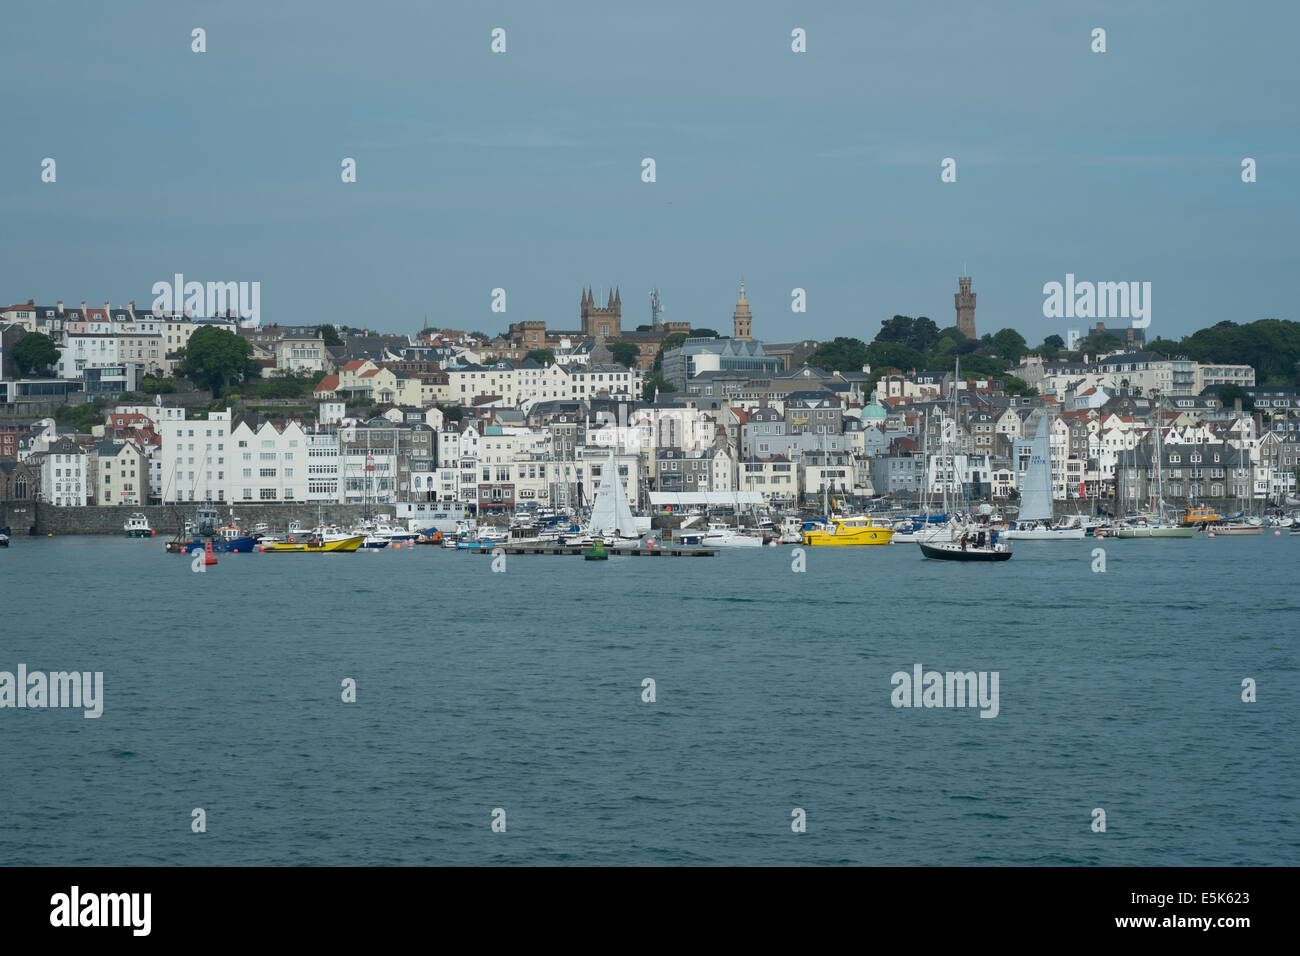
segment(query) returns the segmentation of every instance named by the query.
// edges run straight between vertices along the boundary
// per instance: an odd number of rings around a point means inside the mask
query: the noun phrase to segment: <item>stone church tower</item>
[[[590,287],[583,293],[580,302],[582,331],[585,337],[612,340],[621,338],[621,296],[617,289],[610,294],[606,306],[602,308],[596,306],[593,293]]]
[[[956,327],[969,339],[977,339],[975,320],[976,295],[971,291],[971,277],[959,277],[959,292],[954,296],[956,308]]]
[[[733,316],[733,339],[741,341],[750,341],[752,337],[752,315],[745,294],[743,279],[740,284],[740,295]]]

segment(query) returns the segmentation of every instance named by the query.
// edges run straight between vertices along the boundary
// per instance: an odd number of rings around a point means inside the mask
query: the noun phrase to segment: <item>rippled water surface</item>
[[[1296,634],[1300,629],[1300,537],[1105,542],[1106,573],[1092,572],[1094,542],[1020,543],[1006,565],[965,565],[923,560],[915,547],[806,550],[806,573],[792,573],[790,549],[725,552],[713,559],[509,557],[503,574],[484,556],[421,547],[351,555],[224,555],[203,575],[154,539],[18,539],[0,555],[0,669],[103,671],[104,716],[85,720],[77,710],[0,709],[0,862],[8,864],[838,864],[1299,864]],[[924,669],[999,672],[999,715],[982,720],[977,709],[893,708],[891,674]],[[1242,703],[1242,679],[1257,681],[1258,702]],[[791,832],[793,808],[806,810],[807,833]],[[191,811],[205,809],[207,832],[191,833]],[[1094,807],[1106,810],[1106,833],[1091,832]],[[343,679],[356,679],[357,702],[341,701]],[[506,833],[491,832],[493,809],[506,810]],[[656,702],[641,701],[645,677],[656,681]]]

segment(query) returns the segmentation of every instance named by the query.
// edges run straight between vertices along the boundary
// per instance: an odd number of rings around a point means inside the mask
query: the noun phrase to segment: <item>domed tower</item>
[[[752,337],[752,317],[749,305],[746,298],[743,279],[740,284],[740,294],[733,316],[733,339],[741,341],[750,341]]]

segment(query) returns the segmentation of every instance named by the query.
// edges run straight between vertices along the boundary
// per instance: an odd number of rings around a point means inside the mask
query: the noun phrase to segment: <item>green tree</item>
[[[58,360],[60,353],[50,336],[37,332],[30,332],[19,338],[13,348],[13,357],[22,375],[48,371]]]
[[[698,329],[692,328],[690,333],[690,337],[695,338],[716,338],[720,337],[717,331],[710,328],[702,328]]]
[[[894,368],[907,372],[913,369],[923,369],[926,363],[924,355],[919,351],[902,343],[877,341],[872,343],[867,349],[866,363],[872,366],[873,371]]]
[[[468,333],[468,337],[484,342],[490,341],[490,336],[481,331],[472,331]]]
[[[532,349],[525,356],[525,360],[532,359],[542,365],[554,365],[556,360],[553,349]]]
[[[192,333],[176,373],[216,393],[226,384],[241,381],[258,376],[259,366],[252,360],[252,345],[247,340],[232,332],[212,326],[205,326]]]
[[[860,369],[863,365],[871,364],[867,345],[859,339],[851,337],[837,337],[831,341],[819,344],[817,348],[807,359],[808,365],[831,371],[851,371]]]
[[[1181,346],[1179,342],[1161,337],[1151,341],[1146,344],[1146,350],[1168,357],[1181,354]]]
[[[675,332],[665,337],[656,353],[653,368],[656,372],[661,369],[663,356],[667,351],[680,347],[688,337],[687,333]]]
[[[435,406],[443,413],[445,421],[452,422],[458,422],[462,420],[462,411],[459,406],[438,404]]]
[[[173,393],[177,390],[175,384],[171,379],[146,375],[141,379],[141,389],[144,393],[152,395]]]
[[[344,344],[336,329],[331,325],[327,324],[323,324],[316,327],[316,331],[321,337],[325,346],[329,347],[336,346],[341,346]]]
[[[1008,395],[1035,396],[1039,394],[1037,388],[1029,385],[1021,379],[1015,376],[1008,374],[1004,374],[1000,376],[1003,386],[1004,393]]]
[[[1005,378],[1006,361],[995,356],[982,353],[976,353],[962,357],[960,371],[963,376],[969,376],[993,378]]]
[[[650,402],[654,400],[656,393],[671,393],[677,391],[672,383],[657,371],[646,377],[644,382],[642,396],[644,401]]]
[[[1010,328],[1004,328],[992,336],[992,345],[995,353],[1010,363],[1017,363],[1029,350],[1025,339],[1019,332]]]
[[[926,317],[913,318],[908,316],[896,315],[891,319],[882,321],[880,330],[873,341],[880,343],[891,342],[901,344],[919,352],[928,352],[936,346],[941,335],[934,322]]]
[[[1045,337],[1043,341],[1043,347],[1053,349],[1056,353],[1064,350],[1066,345],[1065,341],[1059,334],[1053,334]]]
[[[1236,400],[1241,398],[1243,411],[1248,412],[1254,411],[1255,406],[1253,398],[1241,387],[1227,382],[1217,387],[1217,394],[1224,408],[1233,408]]]
[[[615,362],[629,369],[634,367],[640,355],[640,348],[634,343],[618,341],[611,344],[609,348]]]

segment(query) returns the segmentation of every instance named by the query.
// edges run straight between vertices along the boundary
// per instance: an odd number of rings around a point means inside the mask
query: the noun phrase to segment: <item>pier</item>
[[[463,550],[478,554],[535,555],[585,555],[590,549],[589,545],[499,544]],[[657,545],[653,548],[644,546],[626,547],[611,546],[606,548],[606,553],[612,557],[713,557],[717,555],[717,549],[666,545]]]

